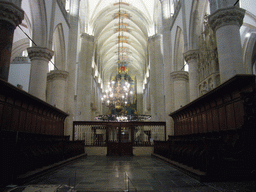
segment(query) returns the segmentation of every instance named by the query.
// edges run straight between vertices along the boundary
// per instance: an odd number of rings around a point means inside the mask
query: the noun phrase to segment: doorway
[[[107,140],[107,155],[117,155],[121,156],[126,155],[133,155],[133,139],[134,131],[133,127],[111,126],[112,127],[108,127]]]

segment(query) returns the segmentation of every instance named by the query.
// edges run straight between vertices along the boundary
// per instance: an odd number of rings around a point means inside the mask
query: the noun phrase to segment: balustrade
[[[153,146],[155,140],[165,141],[166,135],[166,127],[165,122],[118,122],[96,121],[74,121],[73,126],[73,136],[74,140],[85,140],[85,145],[92,146],[107,146],[107,141],[112,142],[116,142],[119,140],[119,136],[118,132],[115,128],[122,128],[120,133],[122,142],[132,142],[134,146]]]

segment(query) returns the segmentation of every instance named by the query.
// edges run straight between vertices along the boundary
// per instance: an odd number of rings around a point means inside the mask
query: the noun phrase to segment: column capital
[[[40,47],[36,46],[37,47],[31,47],[27,48],[28,52],[28,55],[31,60],[44,60],[48,62],[50,61],[54,53],[55,52],[49,49],[44,47]]]
[[[24,11],[16,5],[12,3],[4,1],[5,2],[0,2],[0,20],[2,20],[6,21],[10,23],[15,27],[19,25],[22,21],[24,18]]]
[[[47,74],[47,79],[48,81],[55,80],[65,80],[68,76],[69,73],[67,71],[57,70],[51,70],[53,71],[49,71],[51,72]]]
[[[215,12],[209,16],[209,23],[212,29],[215,31],[219,28],[228,25],[237,25],[240,27],[243,23],[243,19],[245,14],[245,10],[234,6],[232,7],[231,7],[220,9]]]
[[[148,37],[148,41],[150,42],[154,41],[159,40],[163,37],[162,36],[161,34],[155,34],[155,35]]]
[[[82,33],[81,36],[82,39],[87,39],[93,42],[94,42],[94,36],[90,35],[86,33]]]
[[[184,58],[186,61],[187,62],[188,62],[192,59],[197,60],[199,55],[197,54],[199,54],[199,50],[197,49],[195,50],[189,50],[183,53],[184,57]]]
[[[188,72],[184,71],[175,71],[170,74],[172,79],[175,80],[188,80],[189,79],[189,75]]]

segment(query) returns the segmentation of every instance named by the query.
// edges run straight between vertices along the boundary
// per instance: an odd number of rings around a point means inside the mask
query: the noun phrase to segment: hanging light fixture
[[[128,47],[124,47],[123,45],[124,43],[128,43],[128,37],[124,35],[124,32],[129,32],[128,27],[127,29],[128,24],[124,23],[123,20],[125,18],[129,18],[129,14],[125,13],[126,12],[121,12],[121,0],[119,0],[119,9],[117,14],[115,14],[114,19],[119,18],[118,27],[115,32],[118,32],[118,36],[117,40],[118,48],[117,55],[118,53],[117,68],[117,72],[116,76],[111,79],[103,95],[102,100],[103,104],[111,109],[113,109],[118,113],[119,113],[125,108],[129,106],[134,103],[135,98],[135,82],[130,76],[128,73],[128,68],[127,66],[129,62],[128,53]]]

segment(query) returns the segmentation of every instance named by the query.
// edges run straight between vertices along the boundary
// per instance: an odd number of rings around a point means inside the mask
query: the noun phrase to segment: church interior
[[[142,163],[140,169],[147,169],[145,157],[157,171],[164,161],[201,182],[210,181],[252,181],[255,186],[256,164],[255,153],[256,117],[256,0],[51,0],[0,0],[0,118],[1,162],[0,188],[13,184],[22,184],[29,178],[52,169],[80,159],[82,163],[96,161],[107,166],[115,164],[113,158],[121,158],[120,162],[130,160],[127,166]],[[157,191],[153,186],[143,191]],[[88,170],[97,171],[89,166]],[[200,191],[209,191],[205,188]]]

